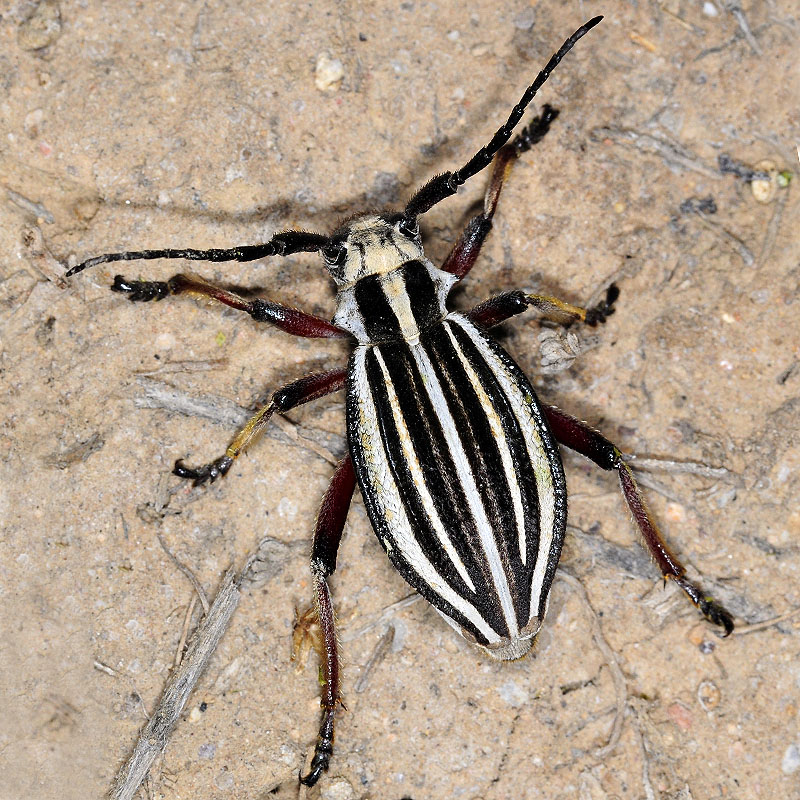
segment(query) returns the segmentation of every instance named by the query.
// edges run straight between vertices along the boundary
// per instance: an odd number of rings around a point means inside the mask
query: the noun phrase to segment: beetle
[[[601,434],[561,410],[542,404],[521,369],[488,333],[488,329],[532,307],[550,321],[596,325],[613,313],[618,291],[612,284],[602,302],[588,310],[547,296],[511,291],[491,298],[464,314],[447,309],[450,290],[472,270],[491,227],[501,190],[515,160],[544,137],[559,113],[548,105],[511,141],[512,134],[539,89],[570,49],[603,18],[597,16],[576,30],[550,59],[488,143],[461,168],[435,176],[416,191],[402,210],[362,213],[345,222],[330,235],[300,231],[279,231],[266,243],[223,249],[161,249],[101,254],[67,270],[68,277],[100,263],[157,258],[244,262],[302,252],[319,252],[336,287],[336,312],[331,322],[265,299],[248,299],[192,274],[180,273],[165,281],[129,280],[117,274],[111,288],[137,303],[183,294],[213,299],[298,337],[349,338],[354,346],[347,367],[306,376],[277,390],[232,440],[224,455],[197,469],[177,460],[173,473],[198,485],[225,475],[237,458],[255,442],[273,416],[345,388],[348,452],[336,469],[317,518],[311,558],[316,614],[322,634],[322,716],[310,770],[300,781],[312,786],[328,767],[333,753],[334,723],[341,695],[338,647],[328,577],[333,573],[347,513],[357,484],[374,531],[393,565],[454,629],[493,658],[507,661],[525,656],[542,626],[566,528],[567,496],[559,443],[579,452],[604,469],[617,471],[622,491],[644,541],[665,579],[673,579],[708,620],[731,633],[733,616],[686,575],[686,569],[667,547],[622,452]],[[471,219],[440,268],[424,255],[418,218],[492,164],[482,211]]]

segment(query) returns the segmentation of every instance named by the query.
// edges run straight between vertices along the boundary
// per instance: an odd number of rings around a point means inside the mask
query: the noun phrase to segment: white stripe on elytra
[[[555,497],[552,468],[540,434],[541,423],[534,411],[533,398],[521,389],[518,382],[487,344],[474,326],[461,315],[451,314],[448,319],[457,324],[467,333],[497,378],[512,407],[517,409],[517,419],[525,438],[527,451],[534,473],[539,501],[539,543],[536,562],[531,582],[531,600],[529,617],[538,616],[542,590],[553,540]]]
[[[419,545],[402,503],[396,483],[391,473],[383,446],[375,406],[366,374],[365,361],[368,348],[360,346],[355,349],[353,360],[353,383],[359,410],[358,442],[364,454],[367,470],[366,480],[372,485],[372,494],[380,506],[390,532],[391,540],[381,539],[388,552],[396,547],[408,564],[433,591],[471,623],[490,644],[500,641],[500,637],[488,624],[477,609],[449,586],[426,556]],[[381,538],[384,533],[376,530],[376,534]]]
[[[453,346],[486,414],[490,427],[492,435],[497,445],[500,455],[506,480],[512,499],[518,537],[519,554],[522,564],[526,565],[527,551],[526,531],[521,492],[516,470],[502,423],[490,399],[486,393],[480,380],[456,339],[449,324],[444,325]]]
[[[409,347],[419,369],[423,383],[430,399],[446,440],[471,513],[474,519],[511,638],[517,637],[519,629],[509,586],[491,526],[481,500],[476,483],[454,421],[431,363],[423,347],[418,345]]]
[[[456,570],[473,593],[476,590],[463,562],[456,551],[437,511],[427,486],[419,460],[413,444],[392,382],[380,351],[376,347],[374,354],[382,372],[395,424],[405,460],[423,505],[425,512],[438,539]]]

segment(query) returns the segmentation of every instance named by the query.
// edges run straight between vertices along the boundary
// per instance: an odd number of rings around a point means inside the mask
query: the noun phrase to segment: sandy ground
[[[233,622],[152,773],[147,790],[154,798],[484,798],[800,799],[800,616],[747,631],[800,605],[800,345],[797,154],[800,132],[797,6],[789,0],[745,3],[744,12],[686,0],[641,3],[471,2],[130,2],[0,2],[0,319],[2,372],[0,602],[1,625],[0,798],[96,798],[105,793],[169,676],[188,614],[193,627],[202,611],[191,584],[166,553],[159,538],[213,596],[225,571],[271,536],[271,571],[245,589]],[[569,371],[543,375],[533,316],[507,325],[502,339],[546,398],[592,423],[628,452],[725,469],[642,473],[653,508],[675,550],[737,617],[742,633],[721,641],[673,585],[665,587],[639,544],[614,477],[567,453],[571,527],[562,565],[578,582],[556,582],[548,621],[534,656],[513,664],[489,663],[420,602],[383,614],[409,592],[372,537],[360,498],[353,503],[333,585],[341,626],[345,700],[331,773],[311,792],[295,781],[317,732],[317,658],[290,664],[293,614],[311,600],[307,556],[316,507],[344,447],[341,395],[291,413],[221,483],[196,491],[169,474],[176,457],[200,464],[222,453],[243,414],[285,381],[346,361],[346,344],[294,339],[228,310],[185,299],[135,307],[107,290],[116,269],[101,267],[64,282],[63,266],[109,250],[165,246],[225,246],[263,241],[276,230],[301,226],[326,231],[352,211],[402,202],[431,174],[460,165],[487,140],[540,66],[577,25],[598,12],[608,16],[563,63],[540,96],[563,111],[550,136],[516,166],[480,264],[452,301],[462,309],[496,292],[524,286],[582,303],[614,279],[621,289],[618,311]],[[311,255],[246,264],[195,266],[207,277],[331,317],[333,292],[319,260]],[[429,256],[440,261],[484,189],[482,176],[424,218]],[[762,204],[745,177],[718,169],[721,154],[749,168],[767,158],[795,179]],[[126,265],[126,276],[164,279],[187,265],[162,261]]]

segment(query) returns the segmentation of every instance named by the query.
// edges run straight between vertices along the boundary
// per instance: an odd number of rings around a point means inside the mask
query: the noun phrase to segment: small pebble
[[[750,184],[751,191],[755,200],[760,203],[765,204],[771,202],[774,198],[777,192],[778,186],[778,172],[775,164],[769,160],[764,160],[755,165],[755,170],[759,172],[765,172],[769,176],[767,180],[753,180]]]
[[[790,775],[800,770],[800,749],[797,744],[791,744],[786,750],[783,757],[781,767],[783,774]]]
[[[198,754],[199,758],[204,759],[213,759],[216,754],[217,748],[215,744],[211,743],[203,743],[198,749]]]
[[[214,780],[214,782],[217,788],[223,790],[228,790],[234,787],[234,780],[233,776],[226,767],[224,767],[217,775]]]
[[[42,0],[36,6],[31,14],[19,27],[17,34],[18,45],[24,50],[38,50],[53,44],[60,36],[62,27],[60,7],[57,0]]]
[[[72,211],[79,220],[88,221],[94,217],[99,209],[100,204],[99,199],[95,196],[90,197],[86,196],[78,199],[72,206]]]
[[[693,723],[692,714],[687,708],[680,703],[674,702],[667,709],[667,714],[674,724],[685,731],[691,730]]]
[[[685,508],[681,505],[674,502],[667,503],[666,514],[667,520],[673,523],[680,523],[685,521],[686,515]]]
[[[721,693],[719,689],[712,681],[707,680],[701,682],[697,689],[697,697],[698,701],[705,711],[709,711],[715,708],[719,705],[721,697]]]
[[[534,26],[535,20],[535,9],[529,6],[515,16],[513,20],[514,27],[520,30],[529,30]]]
[[[353,800],[356,796],[355,792],[352,786],[346,779],[339,777],[331,780],[323,785],[320,794],[321,800]]]
[[[332,58],[326,54],[321,54],[317,59],[315,70],[315,85],[318,90],[326,92],[335,92],[340,88],[344,75],[344,66],[340,59]]]
[[[44,112],[40,107],[29,112],[25,117],[23,123],[23,129],[28,137],[35,140],[40,134],[42,128],[42,124],[44,120]]]
[[[507,704],[514,708],[519,708],[525,706],[528,701],[528,694],[526,690],[519,686],[513,680],[509,679],[497,689],[499,695]]]
[[[687,639],[694,645],[699,647],[705,639],[705,627],[701,624],[697,624],[690,629],[687,635]]]

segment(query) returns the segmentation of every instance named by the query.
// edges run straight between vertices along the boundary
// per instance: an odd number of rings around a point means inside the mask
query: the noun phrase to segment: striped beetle
[[[150,301],[184,293],[213,299],[296,336],[355,340],[348,367],[307,376],[280,388],[237,434],[223,456],[200,468],[191,468],[177,460],[173,473],[198,485],[226,474],[235,460],[256,441],[274,413],[281,413],[346,387],[347,454],[336,470],[317,517],[311,561],[316,614],[322,633],[322,719],[309,773],[300,780],[312,786],[328,767],[333,752],[334,720],[340,697],[339,657],[328,577],[335,571],[337,552],[356,483],[360,489],[372,525],[392,564],[453,628],[496,660],[521,659],[529,650],[543,622],[565,532],[567,499],[559,442],[618,474],[621,488],[644,541],[664,577],[675,581],[708,620],[732,632],[732,615],[685,576],[685,569],[666,546],[621,451],[600,434],[562,411],[542,404],[520,368],[486,330],[532,307],[545,318],[562,323],[601,324],[612,312],[618,292],[612,284],[603,303],[587,310],[550,297],[513,291],[492,298],[464,314],[447,310],[449,291],[471,271],[491,226],[501,190],[515,159],[543,137],[558,113],[548,106],[511,142],[511,135],[536,93],[572,46],[603,18],[597,16],[570,36],[529,86],[503,126],[461,169],[433,177],[414,194],[403,211],[359,214],[330,235],[296,231],[279,232],[264,244],[212,250],[166,249],[104,254],[69,269],[68,276],[105,262],[161,258],[244,262],[302,252],[319,252],[337,288],[337,310],[331,322],[267,300],[245,298],[192,274],[177,274],[166,282],[129,280],[117,275],[111,288],[134,301]],[[437,268],[424,254],[417,219],[493,162],[483,210],[471,219],[442,266]]]

